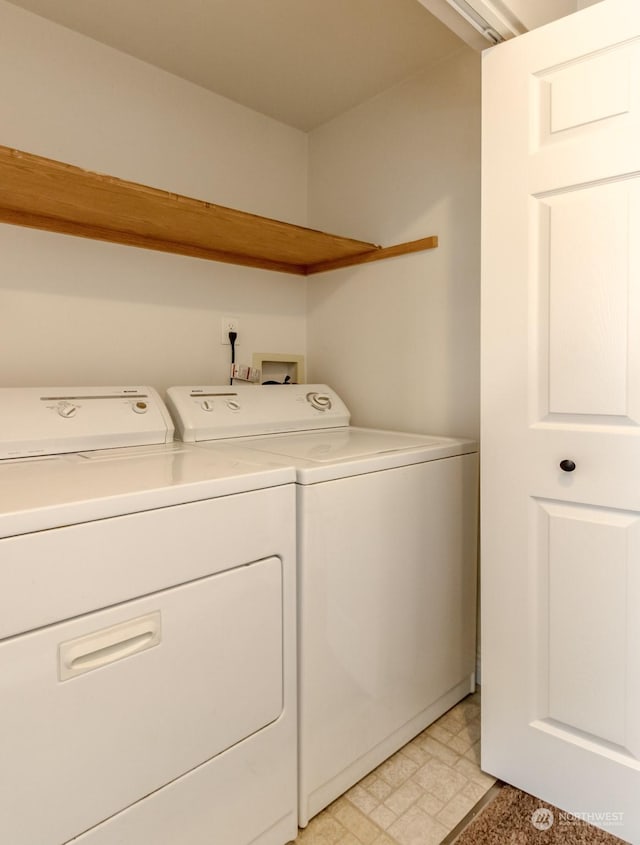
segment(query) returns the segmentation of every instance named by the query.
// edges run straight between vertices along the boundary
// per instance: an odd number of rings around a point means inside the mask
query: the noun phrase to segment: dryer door
[[[0,699],[2,703],[0,789],[0,842],[30,845],[65,842],[276,720],[283,709],[282,575],[280,559],[272,557],[0,642]]]

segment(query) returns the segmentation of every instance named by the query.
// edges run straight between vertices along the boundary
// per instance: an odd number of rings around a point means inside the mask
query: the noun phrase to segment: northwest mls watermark
[[[562,812],[558,812],[558,823],[566,825],[575,824],[577,820],[600,827],[617,826],[622,826],[624,822],[624,812],[602,811],[596,811],[594,812],[572,812],[574,813]]]
[[[555,820],[554,814],[550,809],[543,807],[539,807],[532,813],[531,820],[531,824],[538,830],[543,831],[551,828]]]
[[[556,811],[555,813],[547,807],[539,807],[532,813],[530,821],[534,828],[541,831],[549,830],[555,824],[562,826],[570,826],[582,822],[602,828],[622,826],[624,822],[624,813],[612,811],[574,812]]]

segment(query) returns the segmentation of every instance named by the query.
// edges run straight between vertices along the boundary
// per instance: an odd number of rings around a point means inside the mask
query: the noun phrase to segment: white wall
[[[523,24],[526,30],[530,30],[572,13],[576,10],[576,0],[498,0],[498,2],[494,2],[499,11],[503,9],[507,16],[511,13]]]
[[[497,0],[492,0],[496,5],[505,7],[513,12],[525,25],[528,30],[535,28],[602,1],[600,0]]]
[[[239,317],[240,325],[238,360],[250,362],[252,351],[305,353],[305,281],[297,277],[0,225],[0,386],[49,384],[147,382],[163,388],[171,383],[226,380],[229,347],[220,346],[220,319],[224,314]],[[307,135],[0,0],[0,143],[123,178],[291,222],[306,224]]]
[[[353,409],[356,423],[447,433],[478,433],[479,58],[469,50],[353,110],[307,135],[0,0],[0,143],[120,177],[285,220],[389,244],[437,233],[441,241],[437,250],[313,277],[307,283],[301,278],[8,226],[0,225],[0,385],[147,382],[163,388],[170,384],[226,381],[229,348],[219,345],[220,319],[225,314],[240,318],[239,360],[250,362],[253,351],[307,353],[308,378],[335,384]],[[393,400],[378,387],[393,385]]]
[[[464,47],[461,52],[434,69],[379,96],[312,132],[309,144],[309,225],[389,245],[436,234],[441,245],[435,250],[309,277],[308,374],[310,380],[326,381],[336,387],[352,410],[354,423],[447,434],[478,435],[479,406],[480,71],[479,55]]]
[[[499,9],[503,7],[506,13],[511,12],[522,22],[528,31],[602,1],[600,0],[493,0],[494,5]]]

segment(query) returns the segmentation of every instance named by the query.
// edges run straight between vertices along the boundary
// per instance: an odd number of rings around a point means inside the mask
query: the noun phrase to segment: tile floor
[[[494,784],[495,779],[481,771],[479,766],[480,724],[480,692],[467,697],[313,819],[295,840],[295,845],[438,845]]]

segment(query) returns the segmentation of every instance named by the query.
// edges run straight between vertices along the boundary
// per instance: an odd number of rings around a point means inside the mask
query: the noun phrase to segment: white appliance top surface
[[[312,432],[251,438],[241,443],[252,449],[279,454],[287,457],[320,463],[334,462],[378,455],[401,450],[439,446],[444,442],[442,438],[351,427],[328,431]]]
[[[323,384],[261,385],[173,387],[167,391],[167,401],[180,437],[201,447],[235,450],[235,455],[270,454],[295,464],[297,481],[303,484],[312,483],[475,452],[478,446],[474,441],[349,426],[350,414],[345,404],[331,387]]]
[[[224,452],[204,451],[173,441],[173,424],[166,408],[153,388],[64,388],[0,389],[0,516],[0,538],[17,534],[271,487],[296,480],[291,462],[254,452],[243,457]]]
[[[294,463],[299,484],[313,483],[446,458],[476,452],[478,448],[476,441],[462,439],[353,427],[347,427],[328,430],[282,434],[226,440],[221,443],[199,443],[197,447],[205,449],[217,445],[219,449],[226,447],[237,455],[250,454],[254,452],[276,456]]]
[[[0,462],[0,537],[3,537],[195,501],[257,490],[293,482],[296,476],[290,462],[274,456],[253,454],[235,455],[229,451],[205,450],[180,443],[166,445],[131,447]]]

